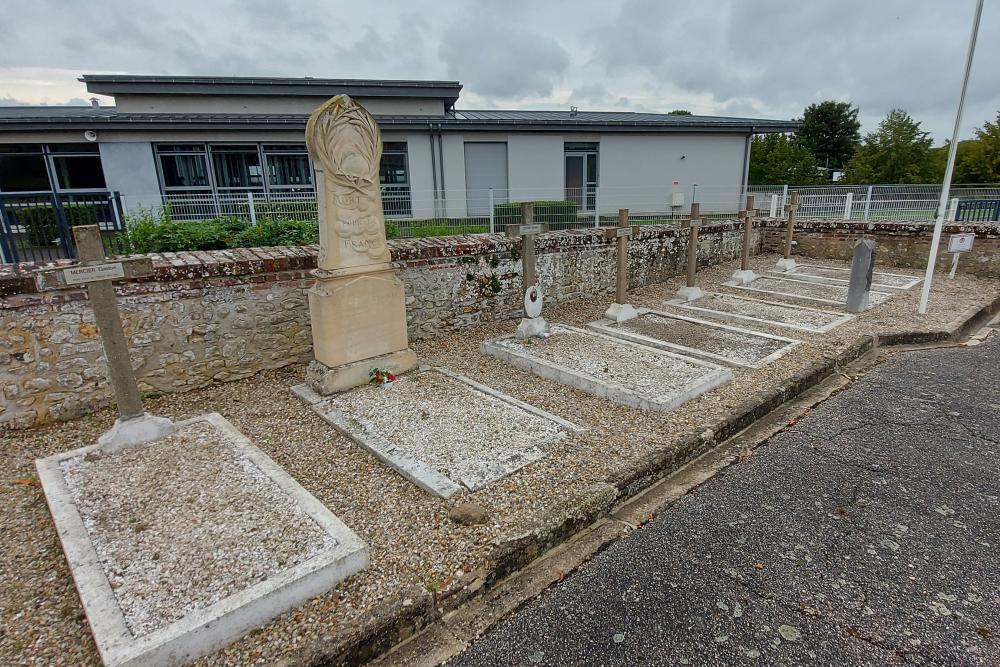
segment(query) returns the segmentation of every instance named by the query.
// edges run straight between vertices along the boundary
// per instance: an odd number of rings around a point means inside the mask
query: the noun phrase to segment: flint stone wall
[[[796,219],[793,254],[813,259],[851,260],[854,242],[863,237],[877,241],[876,269],[895,268],[926,269],[934,225],[920,222],[875,222],[843,220]],[[943,229],[936,267],[936,273],[948,274],[953,257],[948,251],[948,236],[959,233],[974,233],[976,237],[971,252],[963,254],[958,264],[958,272],[986,278],[1000,278],[1000,223],[947,223]],[[783,252],[785,220],[769,219],[765,221],[764,252]]]
[[[307,293],[318,250],[317,246],[153,254],[154,276],[115,284],[138,383],[144,392],[185,391],[219,381],[235,380],[312,358]],[[113,401],[101,345],[85,290],[72,289],[38,292],[35,279],[40,264],[0,265],[0,428],[19,428],[74,417]],[[520,240],[492,234],[389,241],[393,259],[405,284],[409,333],[413,340],[473,327],[483,322],[521,317]],[[538,275],[548,304],[592,298],[608,301],[615,285],[615,243],[597,230],[551,232],[536,237]],[[667,226],[647,226],[629,245],[629,284],[634,288],[665,280],[684,271],[687,231]],[[725,222],[702,226],[699,238],[699,263],[706,266],[739,257],[741,232],[738,223]],[[758,227],[753,233],[754,252],[759,251],[762,236]]]

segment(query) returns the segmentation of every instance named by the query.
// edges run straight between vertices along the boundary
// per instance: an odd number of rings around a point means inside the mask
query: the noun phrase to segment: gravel
[[[851,269],[819,265],[801,265],[794,270],[791,275],[793,277],[797,275],[834,279],[840,281],[849,282]],[[881,287],[900,288],[906,288],[911,285],[917,277],[880,272],[874,272],[872,286],[877,289]]]
[[[646,347],[620,341],[610,337],[552,323],[550,327],[551,336],[545,339],[530,338],[523,340],[507,338],[496,341],[498,345],[544,360],[590,377],[601,383],[620,386],[644,398],[653,400],[687,385],[706,373],[706,367]]]
[[[198,421],[180,428],[172,435],[156,443],[103,456],[79,456],[61,463],[62,472],[132,636],[140,637],[168,625],[193,610],[203,608],[338,545],[336,540],[320,528],[305,512],[213,425]]]
[[[802,280],[794,280],[779,278],[765,277],[757,278],[751,283],[738,289],[762,292],[777,296],[797,296],[803,299],[835,301],[839,303],[847,302],[848,287],[844,285],[819,283]],[[893,296],[890,294],[873,290],[870,293],[870,303],[879,305]]]
[[[485,566],[494,543],[540,528],[573,511],[590,488],[627,463],[655,451],[668,451],[690,432],[708,428],[739,405],[823,358],[837,353],[862,334],[942,328],[970,307],[990,302],[998,292],[998,282],[961,275],[950,281],[940,276],[934,284],[927,316],[916,313],[919,290],[910,289],[825,334],[794,333],[805,341],[773,365],[736,371],[734,381],[664,414],[628,408],[523,372],[478,352],[482,340],[512,333],[516,321],[488,322],[479,327],[412,343],[422,362],[451,369],[586,428],[587,433],[553,442],[544,458],[478,492],[461,496],[485,509],[490,522],[463,527],[447,519],[451,504],[425,493],[334,430],[288,391],[303,380],[305,367],[296,366],[190,392],[147,399],[146,409],[178,420],[213,410],[222,414],[370,545],[371,567],[196,664],[203,665],[271,665],[310,641],[340,632],[361,614],[410,586],[444,585],[459,573]],[[33,459],[91,443],[114,422],[114,410],[105,409],[85,418],[26,431],[0,433],[0,508],[0,664],[80,665],[99,661],[40,488],[17,480],[34,478]],[[548,321],[581,325],[601,318],[612,296],[613,275],[608,277],[608,297],[545,308]],[[682,277],[629,292],[629,302],[636,306],[672,311],[665,303],[685,281]],[[706,268],[697,274],[705,290],[734,293],[723,285],[739,262]],[[751,258],[751,269],[760,273],[774,266],[776,255]],[[787,328],[754,323],[749,328],[789,336]]]
[[[772,354],[788,346],[789,342],[721,328],[711,325],[663,316],[655,313],[646,313],[634,319],[611,325],[611,327],[721,356],[734,362],[745,365],[755,364]]]
[[[453,480],[475,490],[542,457],[548,445],[567,434],[557,423],[478,390],[455,378],[432,370],[405,375],[383,387],[371,385],[333,397],[329,403],[360,424],[364,432],[378,435],[409,456],[426,464]]]
[[[782,304],[720,293],[711,293],[695,301],[685,304],[677,304],[676,307],[697,312],[698,316],[723,321],[730,321],[729,317],[720,316],[716,313],[724,313],[728,315],[742,315],[788,325],[797,329],[803,328],[817,331],[846,319],[844,314],[799,306]],[[756,328],[760,323],[740,319],[748,322],[745,327]]]

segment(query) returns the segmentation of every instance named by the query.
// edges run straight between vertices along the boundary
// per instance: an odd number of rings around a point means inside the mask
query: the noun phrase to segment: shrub
[[[548,224],[551,230],[574,228],[578,222],[578,203],[570,200],[561,201],[556,200],[552,201],[534,201],[534,222]],[[522,202],[511,202],[495,205],[496,231],[501,231],[509,224],[521,224],[521,210]]]
[[[318,224],[310,221],[277,219],[258,219],[256,226],[248,226],[236,235],[233,247],[293,246],[302,245],[309,245],[318,243]]]
[[[53,245],[62,235],[57,220],[56,211],[54,207],[48,204],[14,209],[16,223],[24,226],[27,239],[30,245],[41,246]],[[80,203],[64,203],[62,207],[69,227],[99,223],[98,206],[94,204]]]

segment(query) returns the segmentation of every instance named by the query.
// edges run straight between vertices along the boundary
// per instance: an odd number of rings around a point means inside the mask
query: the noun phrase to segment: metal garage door
[[[469,215],[490,215],[490,201],[489,190],[494,189],[494,203],[502,203],[507,201],[507,144],[503,142],[467,142],[465,146],[465,166],[467,197],[467,204]]]

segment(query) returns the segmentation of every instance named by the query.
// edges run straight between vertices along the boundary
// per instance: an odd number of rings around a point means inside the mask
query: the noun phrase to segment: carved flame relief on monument
[[[364,255],[370,261],[389,261],[389,254],[385,239],[383,214],[379,184],[379,167],[382,151],[382,140],[376,121],[363,107],[344,94],[327,101],[311,115],[306,128],[306,141],[310,153],[323,172],[317,183],[320,208],[321,266],[331,254],[341,266],[358,263],[350,260],[350,254]]]

